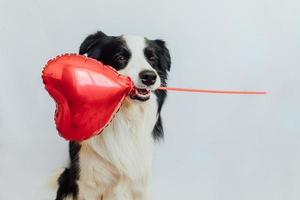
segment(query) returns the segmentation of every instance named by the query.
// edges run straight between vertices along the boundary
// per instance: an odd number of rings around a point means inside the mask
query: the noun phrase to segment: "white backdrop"
[[[270,93],[266,96],[254,96],[169,93],[169,97],[163,112],[166,136],[165,141],[157,146],[155,153],[152,184],[154,200],[171,200],[191,199],[218,200],[300,200],[300,106],[300,14],[300,4],[298,0],[199,0],[191,1],[159,0],[145,1],[87,0],[83,1],[41,0],[16,1],[10,0],[0,0],[0,199],[19,200],[44,200],[53,199],[52,193],[47,190],[47,183],[52,171],[64,164],[67,157],[67,143],[57,135],[53,121],[54,103],[44,89],[40,77],[42,68],[48,59],[65,52],[77,52],[79,45],[88,34],[101,30],[108,34],[119,35],[124,33],[143,35],[152,39],[161,38],[166,40],[170,49],[173,62],[169,85],[176,86],[212,89],[223,89],[266,90]]]

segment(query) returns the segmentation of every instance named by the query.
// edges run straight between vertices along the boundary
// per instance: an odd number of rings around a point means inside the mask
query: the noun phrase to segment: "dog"
[[[100,31],[88,36],[82,43],[80,47],[79,54],[93,58],[113,67],[121,74],[128,76],[132,79],[136,89],[135,93],[126,98],[121,107],[114,118],[101,134],[91,138],[82,142],[69,142],[69,154],[70,160],[69,164],[60,175],[57,180],[58,186],[56,196],[56,200],[149,200],[151,197],[149,186],[149,181],[151,173],[152,153],[154,142],[162,138],[164,134],[162,125],[161,110],[167,95],[166,91],[157,90],[158,87],[167,85],[167,77],[170,70],[171,64],[170,54],[165,42],[159,39],[154,40],[150,40],[144,37],[128,35],[116,36],[109,36]]]

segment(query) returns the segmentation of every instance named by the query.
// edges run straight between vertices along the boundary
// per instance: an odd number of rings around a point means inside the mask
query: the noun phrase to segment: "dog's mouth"
[[[138,88],[136,87],[135,89],[130,95],[131,98],[136,100],[143,101],[148,101],[146,100],[150,99],[151,90],[146,88]]]

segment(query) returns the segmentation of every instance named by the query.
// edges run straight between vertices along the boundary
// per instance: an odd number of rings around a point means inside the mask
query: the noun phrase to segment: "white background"
[[[53,199],[47,189],[47,183],[52,172],[63,164],[67,157],[67,143],[57,135],[54,125],[53,116],[55,107],[54,103],[44,89],[40,77],[42,68],[48,59],[65,52],[77,52],[80,44],[87,35],[99,29],[110,35],[133,34],[146,36],[152,39],[161,38],[166,40],[171,53],[173,62],[169,85],[174,86],[215,89],[267,90],[270,94],[263,96],[220,95],[205,94],[169,93],[169,97],[163,112],[166,137],[164,142],[158,145],[155,152],[152,185],[154,200],[178,200],[187,199],[222,200],[300,200],[300,88],[300,5],[299,0],[205,0],[191,1],[159,0],[145,1],[87,0],[83,1],[41,0],[14,1],[9,0],[0,0],[0,200],[44,200]]]

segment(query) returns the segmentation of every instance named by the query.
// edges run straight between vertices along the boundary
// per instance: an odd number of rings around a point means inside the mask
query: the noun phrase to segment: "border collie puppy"
[[[163,137],[163,131],[162,122],[160,114],[162,106],[166,97],[166,91],[156,90],[159,86],[166,86],[167,76],[171,64],[169,52],[163,40],[150,40],[144,37],[124,35],[120,36],[108,36],[100,31],[96,33],[88,36],[81,45],[79,53],[98,60],[114,68],[124,75],[131,77],[137,89],[137,93],[126,98],[117,114],[108,126],[104,130],[101,134],[85,141],[81,142],[69,142],[69,151],[70,161],[69,165],[58,178],[58,187],[56,196],[56,200],[150,200],[149,182],[152,159],[152,150],[154,141]]]

